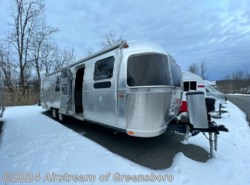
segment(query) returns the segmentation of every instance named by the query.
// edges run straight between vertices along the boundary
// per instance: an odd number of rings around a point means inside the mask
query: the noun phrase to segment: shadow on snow
[[[112,152],[143,166],[149,168],[157,170],[162,169],[170,168],[177,153],[181,152],[187,157],[193,160],[200,162],[205,162],[209,159],[208,157],[209,153],[204,149],[196,145],[190,144],[184,144],[180,141],[183,141],[184,137],[176,134],[169,133],[165,133],[161,136],[150,138],[141,138],[133,137],[129,136],[124,133],[118,132],[112,129],[91,123],[85,121],[85,122],[72,118],[67,117],[67,119],[61,124],[73,130],[81,135],[90,139],[106,148]],[[52,119],[51,114],[49,111],[42,113]]]

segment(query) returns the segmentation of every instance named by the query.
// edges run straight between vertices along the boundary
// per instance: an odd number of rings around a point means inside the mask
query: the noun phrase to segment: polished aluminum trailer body
[[[128,44],[125,42],[121,42],[94,55],[82,60],[51,74],[46,76],[42,81],[41,96],[41,101],[42,107],[51,110],[56,118],[56,113],[61,120],[63,115],[71,116],[81,120],[87,120],[96,123],[115,128],[125,132],[130,135],[140,137],[152,137],[157,136],[165,132],[169,122],[176,117],[179,112],[181,102],[182,88],[182,76],[180,68],[175,62],[173,58],[168,54],[159,45],[143,42],[133,42]]]
[[[4,83],[2,82],[0,82],[0,118],[4,117],[3,116],[3,115],[5,109],[4,104]],[[1,81],[1,77],[0,79]]]

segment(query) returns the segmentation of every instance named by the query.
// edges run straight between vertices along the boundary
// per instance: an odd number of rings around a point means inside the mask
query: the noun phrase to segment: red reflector
[[[182,101],[182,106],[181,104],[180,112],[187,112],[188,110],[187,106],[187,102],[186,101]]]
[[[206,86],[204,85],[198,85],[198,88],[204,88]]]
[[[127,131],[127,134],[130,135],[134,135],[134,132],[132,131]]]
[[[122,46],[122,48],[128,48],[130,46],[125,42]]]

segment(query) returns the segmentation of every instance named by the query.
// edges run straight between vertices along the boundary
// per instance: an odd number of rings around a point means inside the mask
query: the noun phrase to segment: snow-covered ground
[[[226,117],[216,120],[217,124],[225,124],[230,131],[229,133],[221,133],[219,136],[218,150],[215,154],[216,157],[205,163],[194,161],[179,153],[175,156],[174,161],[171,167],[163,170],[156,170],[148,169],[113,153],[92,141],[80,135],[42,114],[44,110],[40,107],[34,106],[8,107],[2,119],[4,123],[2,136],[0,140],[0,184],[88,184],[134,184],[134,182],[144,178],[144,182],[137,182],[140,184],[194,184],[199,185],[214,184],[250,184],[250,129],[247,124],[245,114],[230,102],[225,104],[226,110],[230,112],[230,117]],[[202,133],[184,142],[186,144],[191,143],[202,147],[209,151],[208,142]],[[20,182],[9,182],[16,180]]]
[[[244,94],[236,93],[232,94],[234,93],[230,93],[225,95],[230,95],[243,96],[250,96],[250,94]]]

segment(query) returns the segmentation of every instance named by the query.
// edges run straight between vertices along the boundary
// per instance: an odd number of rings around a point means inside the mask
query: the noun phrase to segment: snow
[[[230,93],[232,94],[227,94],[225,95],[230,95],[243,96],[250,96],[250,94],[246,94],[234,93]]]
[[[28,184],[132,184],[144,177],[145,182],[136,182],[142,184],[205,184],[250,184],[249,170],[250,168],[250,129],[247,123],[245,114],[233,104],[229,102],[224,105],[226,110],[230,112],[230,117],[225,116],[221,119],[214,120],[219,124],[224,124],[231,131],[228,133],[222,133],[219,135],[218,150],[215,154],[215,158],[211,159],[204,163],[195,161],[187,157],[182,153],[177,154],[171,167],[163,170],[154,170],[146,168],[113,153],[89,139],[73,131],[43,114],[44,110],[38,106],[31,106],[9,107],[6,110],[2,119],[4,123],[2,136],[0,139],[0,184],[27,184],[26,181],[31,180]],[[187,141],[183,141],[184,144],[195,144],[209,151],[208,140],[201,134],[191,138]],[[20,178],[22,173],[24,182],[6,182],[3,178],[7,178],[8,174],[12,174],[12,180]],[[50,182],[49,176],[54,174],[59,175],[54,181]],[[79,181],[91,180],[91,182],[81,182]],[[121,178],[118,178],[120,175],[125,175]]]

